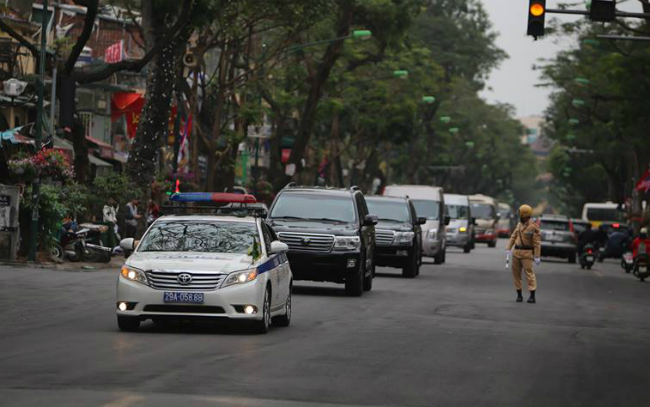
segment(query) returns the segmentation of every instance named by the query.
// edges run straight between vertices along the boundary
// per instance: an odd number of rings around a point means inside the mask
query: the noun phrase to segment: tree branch
[[[63,73],[64,76],[68,76],[73,72],[75,63],[76,63],[92,32],[94,27],[94,23],[97,16],[99,0],[76,0],[73,2],[77,5],[86,7],[86,14],[84,20],[84,26],[81,34],[78,38],[64,66]]]
[[[37,60],[39,59],[39,52],[38,48],[4,22],[1,18],[0,21],[0,29],[16,40],[22,45],[28,49]]]
[[[180,15],[173,27],[164,33],[161,38],[141,59],[132,61],[126,60],[116,63],[104,65],[100,70],[92,72],[74,72],[73,77],[77,82],[82,83],[96,82],[107,78],[117,72],[126,70],[138,72],[152,60],[159,52],[170,44],[178,33],[189,23],[194,0],[183,0],[183,7]]]

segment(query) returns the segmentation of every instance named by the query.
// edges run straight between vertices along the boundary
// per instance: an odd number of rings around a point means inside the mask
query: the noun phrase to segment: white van
[[[453,246],[462,248],[465,253],[469,253],[473,247],[474,243],[474,223],[472,217],[469,197],[465,195],[449,194],[444,194],[444,199],[447,213],[450,218],[450,223],[446,230],[446,245]]]
[[[603,203],[584,203],[582,214],[582,219],[591,223],[594,228],[598,228],[603,222],[616,222],[620,221],[620,212],[618,209],[618,204],[610,201]]]
[[[427,218],[426,223],[421,226],[423,238],[422,241],[422,251],[425,256],[434,257],[434,264],[440,264],[445,262],[446,258],[446,236],[445,229],[450,220],[448,215],[446,217],[443,189],[439,187],[415,185],[389,185],[384,190],[383,195],[390,196],[409,197],[415,207],[417,216]]]
[[[469,196],[470,200],[472,213],[476,220],[475,233],[475,242],[486,243],[492,248],[496,247],[497,241],[497,235],[496,231],[498,219],[498,203],[494,198],[484,195],[478,194]]]

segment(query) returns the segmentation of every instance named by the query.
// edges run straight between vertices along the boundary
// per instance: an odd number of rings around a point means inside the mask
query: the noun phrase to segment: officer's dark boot
[[[531,291],[530,294],[530,296],[528,300],[526,301],[529,303],[534,303],[536,302],[535,295],[535,291]]]
[[[522,290],[517,290],[517,297],[516,302],[521,302],[523,301]]]

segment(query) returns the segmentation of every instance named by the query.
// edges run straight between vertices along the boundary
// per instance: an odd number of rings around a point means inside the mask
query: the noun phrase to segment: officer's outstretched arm
[[[518,230],[519,226],[518,224],[513,231],[509,239],[509,241],[506,247],[507,252],[508,251],[512,249],[515,244],[516,238],[516,231]]]
[[[541,240],[540,231],[539,227],[535,227],[533,237],[534,258],[540,258],[541,256]]]

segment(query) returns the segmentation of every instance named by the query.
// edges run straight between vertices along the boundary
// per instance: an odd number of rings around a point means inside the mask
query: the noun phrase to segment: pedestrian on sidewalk
[[[526,273],[527,286],[530,296],[527,302],[532,303],[536,302],[535,294],[537,286],[535,273],[533,267],[533,262],[537,265],[541,263],[540,256],[541,256],[540,233],[539,227],[535,222],[531,221],[532,209],[529,205],[522,205],[519,209],[520,221],[515,228],[510,238],[506,248],[506,253],[509,254],[514,247],[512,266],[515,287],[517,292],[517,302],[523,302],[522,289],[523,289],[522,276],[522,270]]]
[[[125,219],[126,219],[125,226],[125,236],[128,238],[137,238],[137,233],[138,219],[142,219],[142,215],[139,212],[139,199],[133,199],[126,204],[126,208]]]
[[[105,222],[109,228],[108,233],[108,243],[109,247],[113,248],[118,245],[119,235],[117,224],[117,212],[118,208],[117,203],[113,197],[110,197],[107,202],[107,203],[103,208],[103,222]]]

